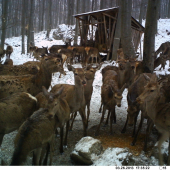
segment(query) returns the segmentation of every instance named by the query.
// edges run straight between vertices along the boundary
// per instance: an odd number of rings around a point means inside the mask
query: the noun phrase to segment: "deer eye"
[[[78,75],[76,72],[75,75]]]
[[[150,90],[150,92],[154,92],[154,90]]]

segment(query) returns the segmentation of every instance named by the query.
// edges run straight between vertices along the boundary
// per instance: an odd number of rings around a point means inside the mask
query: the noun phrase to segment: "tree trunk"
[[[131,14],[132,4],[132,0],[121,0],[121,43],[123,50],[123,54],[124,52],[125,59],[134,58],[135,56],[135,52],[132,41],[131,30]]]
[[[78,36],[79,26],[79,22],[77,18],[76,21],[75,32],[74,41],[74,45],[77,45]],[[79,0],[77,0],[77,4],[76,2],[77,6],[76,8],[77,12],[76,11],[77,15],[79,11],[78,12],[79,8]]]
[[[119,1],[119,5],[118,3],[119,7],[118,15],[116,25],[114,38],[113,42],[112,55],[112,60],[115,60],[116,62],[117,58],[117,49],[119,49],[121,34],[121,5]]]
[[[34,44],[34,29],[33,25],[34,19],[33,21],[34,13],[34,0],[30,0],[30,7],[31,5],[30,11],[29,22],[28,26],[28,30],[27,45],[27,53],[29,53],[29,46],[30,42],[32,44]]]
[[[146,11],[145,10],[145,6],[147,2],[145,1],[147,0],[142,0],[141,2],[140,9],[139,22],[141,25],[142,23],[142,19],[144,19],[144,16]]]
[[[154,60],[152,56],[155,50],[155,28],[156,24],[155,23],[157,19],[157,14],[156,14],[158,6],[158,0],[149,0],[148,3],[146,19],[145,28],[144,41],[143,56],[144,68],[144,72],[151,73],[153,73],[154,65]]]
[[[51,18],[52,20],[51,14],[52,4],[52,0],[48,0],[47,7],[47,31],[46,38],[49,38],[49,36],[51,29],[51,22],[52,24]]]
[[[2,0],[2,29],[1,40],[1,44],[0,45],[3,50],[4,48],[4,46],[6,34],[7,19],[8,8],[8,4],[9,0]]]
[[[22,23],[21,27],[22,41],[22,49],[21,54],[25,54],[25,13],[26,9],[25,0],[23,0],[22,3],[22,18],[21,25]]]

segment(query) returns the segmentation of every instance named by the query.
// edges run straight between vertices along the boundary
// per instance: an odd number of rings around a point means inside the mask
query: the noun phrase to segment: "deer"
[[[72,50],[70,49],[60,49],[59,48],[58,53],[62,53],[60,54],[67,56],[65,58],[67,59],[65,60],[67,64],[69,64],[67,63],[73,64],[73,55],[74,55]]]
[[[162,52],[160,55],[160,58],[159,56],[156,60],[155,58],[154,65],[154,69],[160,65],[161,65],[160,69],[159,70],[163,69],[161,68],[165,69],[166,62],[168,59],[168,55],[164,55]]]
[[[2,57],[3,58],[6,53],[6,50],[5,50],[0,47],[0,62]]]
[[[33,51],[33,55],[36,60],[40,60],[40,56],[44,54],[48,54],[48,47],[44,47],[40,48],[36,46],[34,47],[32,48],[34,48]]]
[[[158,49],[157,49],[155,53],[156,55],[157,56],[161,51],[164,55],[164,53],[169,46],[170,48],[170,42],[167,41],[167,42],[162,43]]]
[[[145,119],[147,119],[148,125],[147,127],[145,141],[143,149],[145,152],[147,149],[147,143],[149,135],[151,132],[152,126],[153,128],[153,123],[147,115],[146,111],[145,110],[145,105],[139,105],[136,101],[137,97],[144,91],[144,87],[148,82],[145,78],[144,74],[145,74],[149,77],[155,76],[155,74],[147,73],[142,73],[131,85],[128,89],[127,100],[128,104],[127,113],[127,118],[124,126],[121,132],[121,133],[125,133],[127,125],[131,126],[135,125],[134,126],[132,134],[132,138],[133,136],[134,138],[131,144],[133,147],[136,143],[137,137],[142,127],[143,121]],[[138,116],[140,111],[141,111],[141,117],[140,124],[139,124],[137,132],[136,131],[136,125]]]
[[[61,96],[62,97],[66,100],[70,108],[70,115],[72,112],[72,114],[77,111],[79,111],[80,114],[82,119],[83,125],[83,135],[86,136],[87,134],[87,122],[85,112],[85,103],[84,90],[84,86],[86,86],[86,83],[85,72],[83,68],[75,68],[72,66],[70,66],[73,71],[74,75],[74,84],[76,85],[64,84],[57,84],[54,86],[52,88],[50,92],[53,93],[55,93],[59,88],[63,87],[63,90]]]
[[[3,139],[4,135],[14,131],[15,130],[17,130],[26,119],[36,110],[37,99],[35,97],[28,93],[22,92],[18,92],[20,93],[15,93],[8,97],[1,99],[0,100],[0,123],[0,146],[1,146]]]
[[[54,136],[56,127],[60,127],[65,125],[64,124],[69,121],[70,115],[70,109],[66,100],[60,97],[62,93],[62,88],[57,91],[57,92],[53,94],[49,93],[45,87],[43,87],[42,90],[44,95],[47,100],[47,103],[46,108],[40,108],[31,115],[31,117],[26,120],[20,127],[15,139],[15,148],[12,159],[11,165],[20,165],[24,163],[29,153],[33,151],[34,153],[34,165],[41,165],[43,154],[43,148],[49,145],[50,155],[50,166],[52,162],[52,153],[54,149],[53,144],[54,146]],[[47,160],[45,161],[43,162],[47,162]],[[48,150],[45,151],[48,152]]]
[[[48,49],[50,53],[58,53],[58,50],[61,49],[67,49],[68,45],[69,47],[70,42],[66,42],[65,45],[53,45],[49,48]]]
[[[74,56],[73,56],[76,63],[76,57],[78,54],[79,58],[78,56],[78,62],[83,61],[85,56],[85,52],[86,54],[84,46],[76,46],[72,47],[72,49]],[[69,49],[69,48],[68,47],[68,49]]]
[[[13,47],[9,45],[8,45],[5,52],[6,54],[6,58],[9,58],[10,59],[11,54],[13,51]]]
[[[105,72],[103,76],[103,84],[101,88],[101,107],[103,104],[102,118],[101,116],[100,122],[95,133],[96,136],[99,135],[99,131],[101,124],[103,121],[106,109],[111,113],[110,118],[110,134],[113,134],[112,126],[113,118],[116,123],[116,119],[115,106],[121,107],[122,94],[126,86],[126,83],[123,85],[121,89],[119,89],[118,84],[118,74],[113,70],[109,70]]]
[[[3,75],[16,76],[30,74],[35,75],[40,71],[40,67],[36,63],[28,65],[24,64],[24,63],[20,65],[15,65],[11,66],[11,62],[10,60],[12,59],[6,59],[6,65],[4,62],[4,64],[0,66],[0,75]]]
[[[93,59],[96,58],[96,65],[97,63],[97,56],[99,59],[99,52],[97,48],[93,47],[85,47],[85,49],[87,56],[86,54],[84,65],[85,63],[86,67],[89,60],[91,56],[92,58],[92,62],[93,64]]]
[[[161,146],[163,142],[167,139],[169,139],[170,134],[169,129],[169,118],[170,104],[165,102],[165,97],[161,91],[162,85],[163,87],[163,82],[158,82],[158,80],[156,76],[152,77],[151,78],[144,74],[146,79],[148,80],[148,82],[143,92],[136,100],[139,104],[145,103],[146,107],[145,108],[148,116],[151,118],[157,129],[160,133],[161,135],[158,141],[157,145],[159,152],[159,164],[162,165],[163,165],[163,156],[161,152]],[[167,165],[169,165],[170,163],[170,153],[168,156],[168,160]]]
[[[91,66],[93,65],[91,64],[86,67],[88,68],[84,67],[85,69],[85,76],[87,83],[87,84],[84,88],[85,106],[86,104],[87,110],[87,126],[88,128],[88,124],[90,113],[90,106],[91,98],[93,91],[93,83],[95,76],[96,71],[100,69],[103,63],[101,63],[99,64],[95,67]],[[72,118],[72,120],[69,130],[72,130],[73,124],[74,121],[76,116],[77,116],[77,112],[75,112]],[[73,71],[70,68],[69,66],[69,71]]]
[[[9,58],[7,58],[4,63],[5,66],[13,66],[13,60]]]
[[[50,87],[52,78],[52,73],[59,71],[60,72],[65,74],[64,70],[60,67],[60,63],[57,62],[59,61],[55,58],[46,57],[40,62],[29,61],[31,62],[24,63],[24,65],[31,65],[36,63],[39,67],[40,69],[38,73],[34,75],[30,74],[24,75],[14,76],[0,75],[0,98],[3,98],[9,96],[14,93],[19,92],[27,92],[33,95],[34,96],[40,92],[41,92],[42,88],[42,86],[44,86],[48,89]]]
[[[35,96],[37,100],[37,109],[42,108],[50,108],[54,106],[53,102],[55,102],[56,95],[57,96],[59,96],[58,99],[60,99],[60,95],[63,89],[64,88],[59,89],[59,91],[55,94],[48,92],[46,88],[43,85],[42,88],[42,92],[41,92]],[[70,128],[69,127],[70,111],[69,112],[69,114],[57,115],[61,117],[58,117],[58,120],[59,118],[61,122],[63,120],[64,123],[59,125],[60,129],[60,138],[61,136],[60,143],[60,153],[63,153],[63,130],[65,123],[66,125],[66,129]],[[68,130],[65,131],[67,132],[65,136],[64,145],[67,145],[67,140]],[[65,108],[68,110],[70,109],[67,103],[65,101]],[[63,106],[64,105],[61,105],[61,110]],[[64,99],[60,100],[62,101],[63,100],[64,102]]]

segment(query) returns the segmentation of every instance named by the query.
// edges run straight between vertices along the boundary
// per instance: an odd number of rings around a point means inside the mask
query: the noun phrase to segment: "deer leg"
[[[64,127],[60,127],[60,153],[62,154],[64,152],[63,149],[63,137],[64,131]]]
[[[85,113],[85,107],[84,107],[80,109],[79,112],[82,118],[83,124],[83,130],[84,136],[87,136],[87,121]]]
[[[168,158],[167,165],[170,165],[170,138],[169,136],[169,141],[168,154]]]
[[[76,115],[77,117],[77,112],[73,113],[72,114],[72,119],[71,126],[69,128],[70,131],[72,131],[73,123],[75,119]]]
[[[145,153],[147,150],[147,145],[149,136],[154,125],[153,121],[152,121],[149,117],[147,121],[148,123],[146,131],[146,134],[144,144],[144,148],[143,149]]]
[[[161,135],[160,139],[159,139],[158,143],[157,147],[158,145],[159,155],[159,165],[163,166],[164,165],[163,160],[163,156],[161,152],[161,148],[162,144],[167,138],[167,136],[169,136],[168,132],[163,132]]]
[[[42,148],[39,148],[34,151],[33,161],[34,165],[39,165],[40,159]]]
[[[88,102],[87,107],[87,126],[88,128],[88,124],[90,112],[90,102]]]
[[[43,165],[47,165],[49,152],[50,150],[50,146],[48,142],[47,145],[45,149],[44,149],[46,152],[45,159],[44,157]],[[41,164],[40,163],[40,165],[41,165]]]
[[[49,165],[52,165],[52,160],[54,153],[54,145],[55,139],[55,135],[53,135],[52,140],[51,140],[49,145],[50,147],[50,160]]]
[[[101,119],[99,124],[95,133],[95,136],[98,136],[99,135],[99,131],[102,121],[103,123],[105,112],[106,112],[106,108],[107,107],[103,106],[103,110]]]
[[[139,112],[138,113],[135,117],[134,120],[134,127],[132,135],[133,138],[135,136],[136,128],[137,119]]]
[[[66,132],[65,136],[64,143],[65,148],[67,148],[67,140],[69,128],[69,119],[66,124]]]
[[[134,146],[136,142],[138,135],[142,127],[143,122],[144,118],[141,114],[141,118],[140,123],[138,127],[138,129],[134,137],[134,139],[131,144],[131,146]]]
[[[128,115],[124,126],[121,132],[121,133],[125,133],[126,131],[127,124],[128,120]]]
[[[99,109],[99,113],[103,112],[102,111],[102,103],[101,101],[101,105]]]
[[[112,136],[113,132],[112,125],[114,117],[115,117],[115,106],[111,112],[110,119],[110,133]]]
[[[4,134],[0,134],[0,147],[1,145],[3,140]]]
[[[114,106],[113,118],[112,122],[112,124],[114,119],[114,124],[116,124],[116,117],[115,108]]]
[[[108,121],[110,116],[110,111],[108,109],[108,113],[106,121],[104,126],[108,125]]]
[[[42,165],[42,163],[46,150],[44,147],[41,152],[40,160],[39,161],[39,165]],[[34,153],[33,152],[33,154],[34,154]]]

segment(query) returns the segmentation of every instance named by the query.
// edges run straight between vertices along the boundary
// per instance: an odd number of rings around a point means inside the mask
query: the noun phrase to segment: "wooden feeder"
[[[91,46],[99,48],[99,52],[107,53],[107,58],[108,60],[110,55],[112,59],[112,54],[114,47],[114,41],[115,39],[119,39],[119,45],[118,49],[120,46],[120,37],[115,37],[115,33],[118,19],[118,15],[119,7],[115,7],[111,8],[95,11],[84,13],[74,15],[75,18],[78,19],[79,25],[79,33],[81,38],[80,45],[85,46]],[[137,51],[140,43],[141,37],[144,32],[144,28],[137,20],[132,17],[131,18],[132,40],[135,50],[136,51]]]

